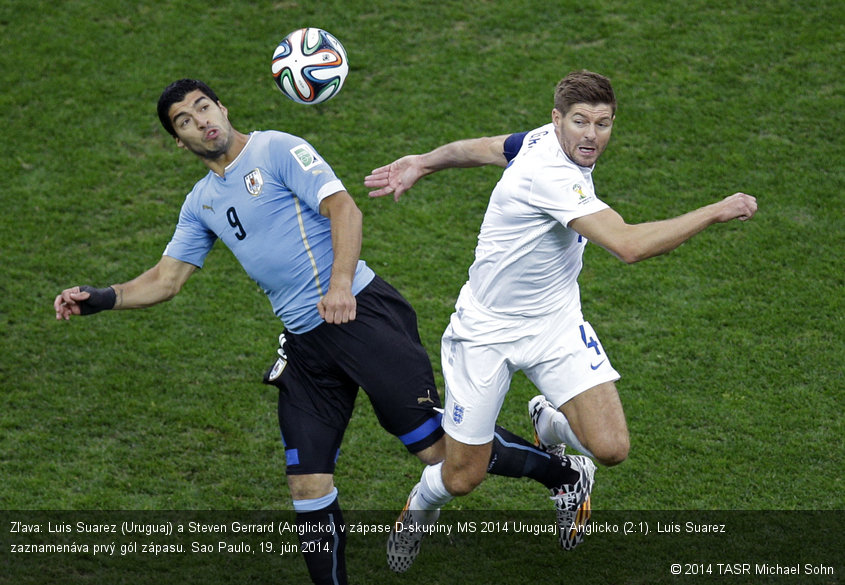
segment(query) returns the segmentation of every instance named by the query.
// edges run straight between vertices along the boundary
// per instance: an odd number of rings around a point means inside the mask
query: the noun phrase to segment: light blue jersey
[[[201,268],[217,237],[221,239],[237,258],[250,277],[258,283],[270,299],[274,312],[292,333],[304,333],[323,323],[316,306],[321,297],[327,292],[333,260],[330,221],[319,213],[320,202],[326,197],[346,189],[331,168],[305,140],[289,134],[275,131],[252,132],[242,152],[225,170],[225,176],[221,177],[210,171],[186,197],[174,235],[163,254]],[[364,262],[359,260],[351,292],[356,295],[373,279],[374,273]]]

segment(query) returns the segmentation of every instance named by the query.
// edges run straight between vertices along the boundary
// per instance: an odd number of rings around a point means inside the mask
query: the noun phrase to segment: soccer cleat
[[[548,408],[555,410],[553,405],[542,395],[537,395],[529,401],[528,407],[534,430],[534,443],[541,449],[560,458],[564,457],[566,446],[564,443],[554,444],[547,444],[541,440],[538,428],[540,415],[544,409]]]
[[[409,569],[419,552],[421,541],[425,532],[419,529],[421,525],[435,523],[439,514],[439,510],[430,511],[432,518],[431,522],[419,522],[415,517],[415,511],[410,509],[411,501],[419,490],[420,485],[418,482],[413,488],[402,511],[393,526],[387,542],[387,559],[390,569],[397,573],[403,573]],[[400,531],[396,530],[397,526],[401,526]]]
[[[565,484],[551,490],[551,498],[555,503],[560,545],[565,550],[571,550],[581,543],[590,520],[591,514],[591,507],[590,494],[593,487],[596,467],[592,460],[585,456],[568,456],[570,463],[573,470],[580,472],[580,478],[573,484]]]

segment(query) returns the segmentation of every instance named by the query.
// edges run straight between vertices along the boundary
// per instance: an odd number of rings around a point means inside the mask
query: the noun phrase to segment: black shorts
[[[278,418],[285,450],[287,474],[333,473],[341,442],[351,416],[359,387],[366,391],[381,426],[400,440],[410,452],[416,453],[432,445],[443,436],[440,413],[434,409],[441,407],[430,361],[419,337],[416,315],[409,303],[388,283],[377,277],[357,295],[356,319],[341,325],[325,323],[303,334],[283,333],[280,355],[285,354],[265,375],[264,382],[279,387]]]

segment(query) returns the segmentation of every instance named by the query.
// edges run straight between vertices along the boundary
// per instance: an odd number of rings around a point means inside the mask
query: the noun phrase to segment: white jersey
[[[511,315],[538,316],[564,310],[575,319],[581,319],[580,295],[577,279],[580,272],[586,239],[567,227],[572,220],[609,208],[595,196],[590,168],[578,166],[565,155],[556,136],[553,124],[548,124],[526,134],[519,151],[511,161],[492,193],[481,228],[475,253],[475,260],[469,270],[469,285],[475,300],[490,310]]]

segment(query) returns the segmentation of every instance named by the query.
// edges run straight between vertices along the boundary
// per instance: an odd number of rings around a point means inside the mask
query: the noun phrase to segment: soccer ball
[[[276,85],[286,97],[298,103],[307,104],[318,104],[336,96],[342,87],[348,72],[348,64],[345,50],[342,45],[333,35],[319,28],[304,28],[292,32],[284,38],[274,51],[272,62],[272,72]]]

